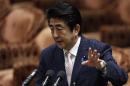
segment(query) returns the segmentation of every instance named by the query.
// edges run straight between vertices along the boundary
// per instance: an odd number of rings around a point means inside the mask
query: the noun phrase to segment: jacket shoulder
[[[86,37],[82,37],[82,39],[85,45],[87,45],[93,49],[96,49],[100,52],[102,52],[106,50],[111,50],[111,46],[110,45],[98,40],[85,38]]]
[[[58,47],[56,44],[54,44],[42,50],[40,55],[41,59],[44,58],[48,57],[52,57],[52,56]]]

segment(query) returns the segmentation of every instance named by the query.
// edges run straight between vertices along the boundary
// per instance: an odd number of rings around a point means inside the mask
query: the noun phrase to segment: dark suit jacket
[[[112,56],[112,51],[110,47],[110,46],[107,45],[98,41],[94,40],[87,39],[83,37],[81,37],[81,42],[78,51],[75,61],[73,71],[72,73],[71,86],[74,86],[73,83],[77,83],[76,84],[75,86],[106,86],[108,81],[110,81],[112,82],[114,86],[122,86],[122,84],[126,83],[128,77],[126,73],[121,69],[118,67],[115,61]],[[56,76],[57,72],[58,72],[61,70],[65,71],[65,65],[63,50],[58,47],[58,46],[54,44],[54,45],[51,46],[43,50],[41,54],[41,58],[38,70],[36,85],[37,86],[42,86],[41,84],[44,80],[45,79],[45,75],[46,71],[50,69],[54,70],[56,74],[55,75],[49,82],[50,83],[46,86],[53,86],[50,84],[54,83]],[[88,59],[87,55],[89,46],[90,47],[92,47],[92,49],[97,49],[101,54],[101,59],[105,60],[105,61],[107,64],[107,72],[108,73],[104,74],[99,70],[98,70],[95,68],[84,66],[81,65],[82,59],[86,60]],[[67,81],[67,77],[65,76],[60,82],[58,86],[68,86]]]

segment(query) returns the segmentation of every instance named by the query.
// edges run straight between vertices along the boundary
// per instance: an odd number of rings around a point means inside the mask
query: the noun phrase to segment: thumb
[[[89,63],[88,59],[87,61],[84,61],[80,64],[84,65],[87,65]]]

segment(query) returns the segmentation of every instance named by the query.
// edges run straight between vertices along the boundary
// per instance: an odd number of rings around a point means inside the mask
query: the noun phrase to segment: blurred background
[[[45,14],[45,10],[49,7],[56,4],[57,2],[62,0],[0,0],[0,86],[20,86],[25,79],[31,72],[32,70],[36,69],[39,62],[39,58],[41,50],[54,43],[53,39],[51,38],[51,34],[49,29],[47,25],[46,15]],[[113,50],[113,55],[118,65],[126,71],[129,75],[130,77],[130,0],[63,0],[70,3],[74,5],[80,10],[82,17],[82,31],[84,36],[88,38],[96,39],[111,45]],[[123,86],[130,86],[130,78],[127,83]],[[34,86],[34,79],[31,83],[30,86]],[[111,86],[111,83],[109,83],[109,86]]]

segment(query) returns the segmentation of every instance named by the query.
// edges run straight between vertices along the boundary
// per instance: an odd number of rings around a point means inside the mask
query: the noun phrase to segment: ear
[[[80,30],[80,25],[78,24],[77,23],[74,29],[73,32],[76,36],[79,34]]]

